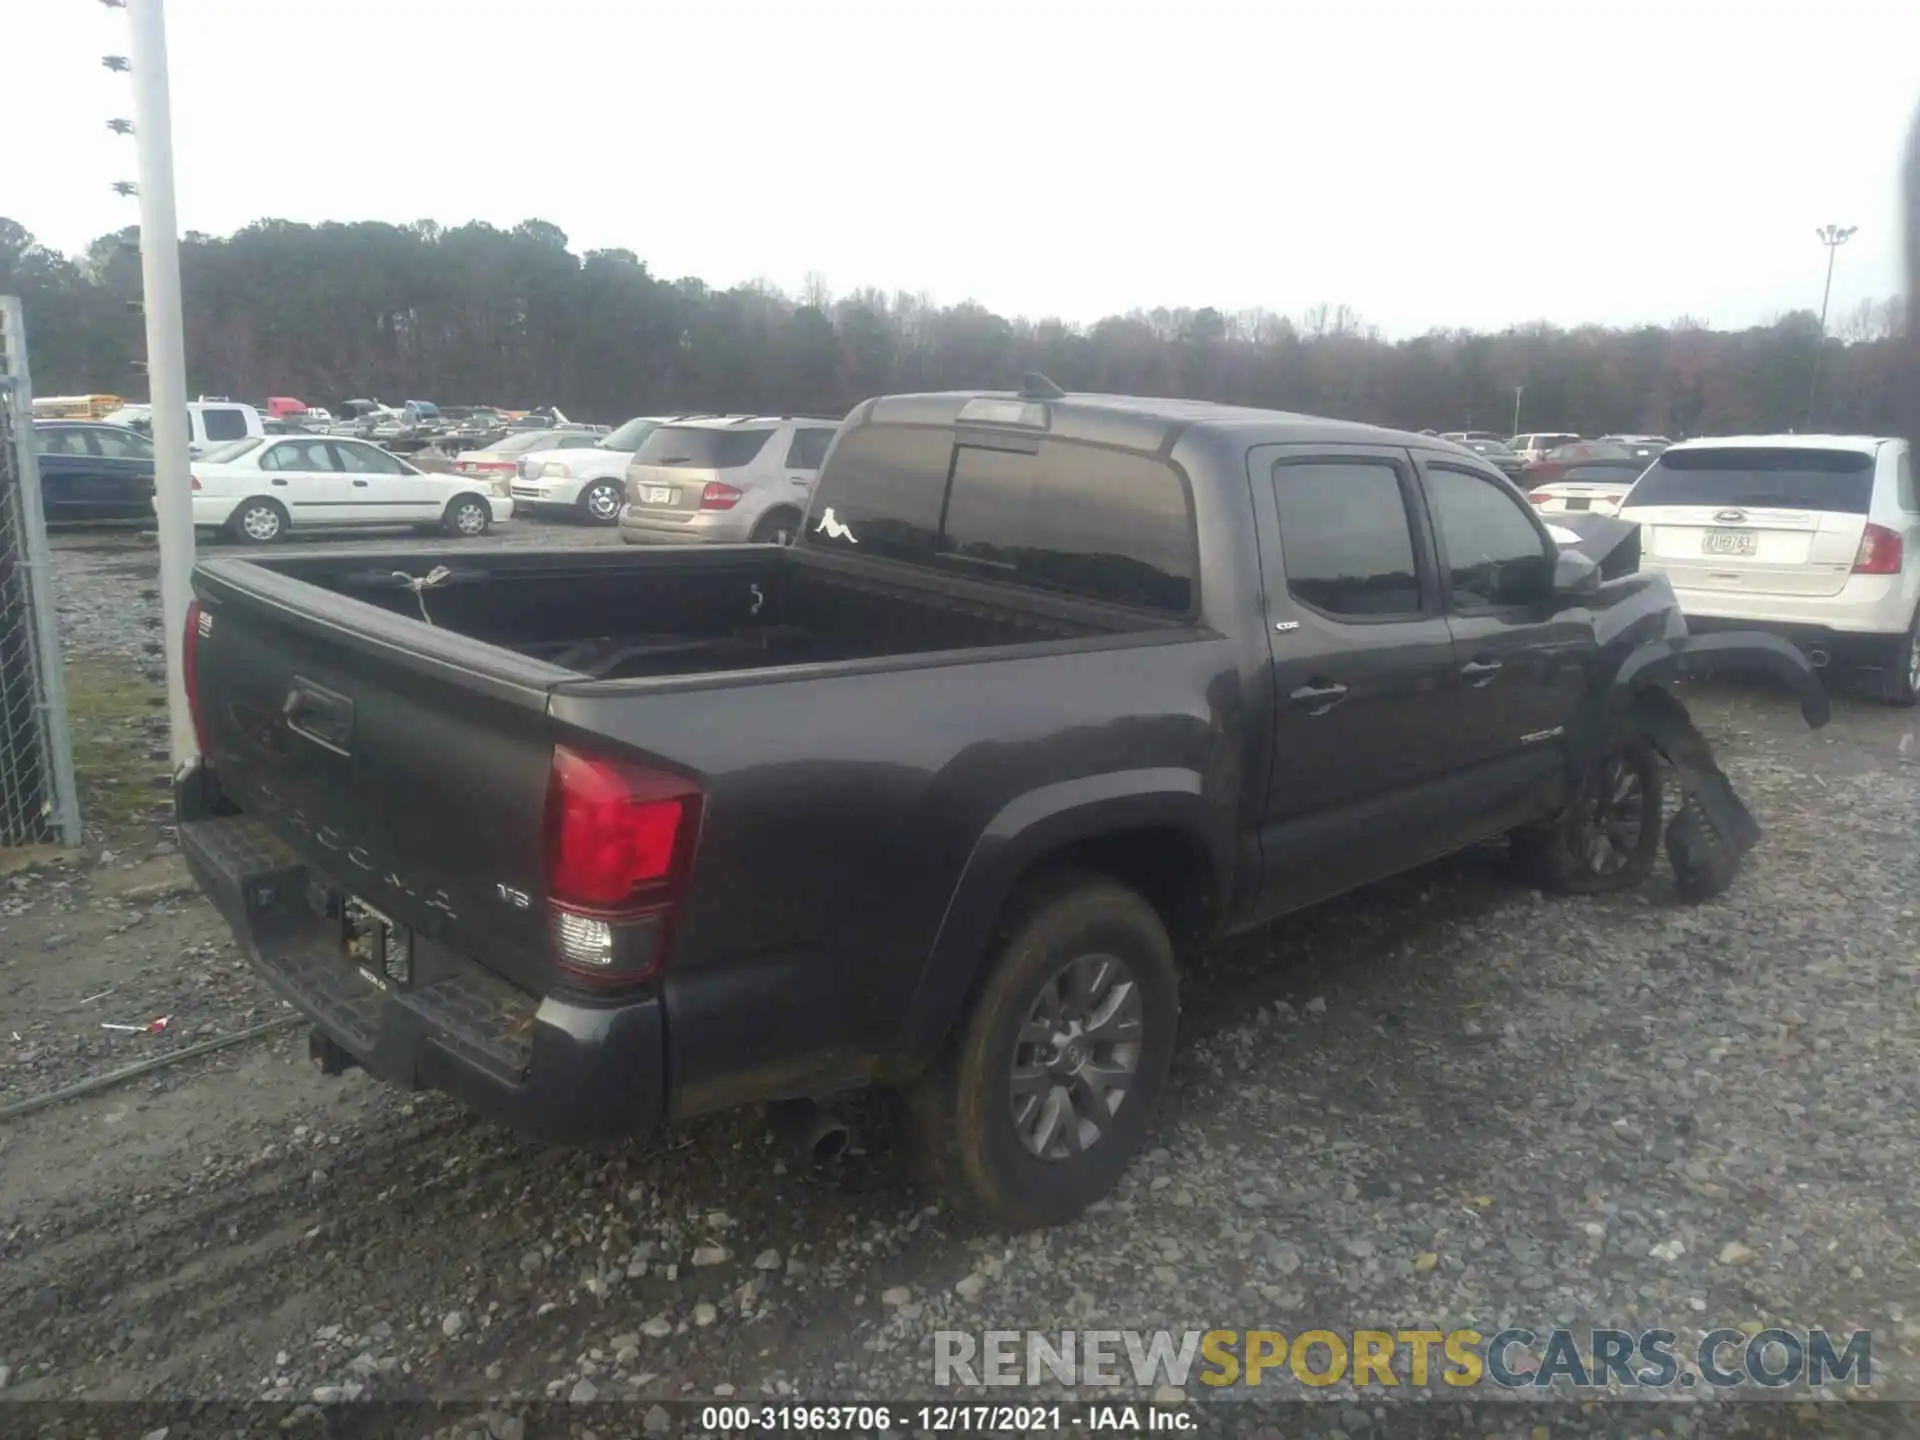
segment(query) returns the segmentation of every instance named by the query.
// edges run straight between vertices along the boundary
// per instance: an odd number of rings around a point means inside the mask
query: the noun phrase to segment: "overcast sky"
[[[665,278],[693,275],[720,286],[761,277],[792,291],[817,271],[837,294],[866,285],[1074,321],[1156,304],[1302,311],[1319,302],[1349,305],[1391,334],[1528,321],[1665,322],[1685,313],[1727,327],[1818,304],[1825,257],[1814,228],[1830,221],[1860,227],[1837,263],[1832,314],[1897,291],[1896,157],[1920,93],[1920,4],[1912,0],[1779,0],[1772,3],[1440,0],[806,0],[167,0],[180,225],[223,234],[256,219],[555,222],[576,248],[629,247]],[[135,173],[133,142],[108,133],[107,117],[132,114],[128,81],[99,62],[126,49],[124,13],[80,0],[0,0],[14,41],[7,96],[14,137],[0,152],[0,211],[69,252],[137,216],[108,186]]]

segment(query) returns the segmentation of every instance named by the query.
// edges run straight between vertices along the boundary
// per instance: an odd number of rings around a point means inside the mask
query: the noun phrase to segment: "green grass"
[[[148,730],[148,717],[166,717],[164,684],[147,679],[138,661],[69,660],[65,668],[68,708],[84,828],[90,836],[108,837],[149,824],[170,806],[170,793],[155,781],[169,772],[166,729]]]

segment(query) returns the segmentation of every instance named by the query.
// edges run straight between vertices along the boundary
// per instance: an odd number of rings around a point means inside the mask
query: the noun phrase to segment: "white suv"
[[[535,448],[519,460],[510,487],[511,496],[520,510],[563,509],[590,524],[610,525],[618,521],[627,467],[645,439],[659,426],[696,418],[689,415],[632,418],[588,447]]]
[[[627,470],[625,504],[618,518],[623,541],[638,544],[729,543],[791,543],[797,533],[822,462],[838,430],[839,421],[803,418],[735,416],[700,419],[660,426],[647,436]]]
[[[1868,673],[1879,697],[1891,705],[1912,706],[1920,685],[1920,516],[1907,441],[1880,437],[1779,435],[1685,441],[1664,451],[1636,482],[1617,513],[1641,527],[1642,566],[1666,572],[1692,629],[1765,627],[1796,642],[1817,666],[1838,663]]]

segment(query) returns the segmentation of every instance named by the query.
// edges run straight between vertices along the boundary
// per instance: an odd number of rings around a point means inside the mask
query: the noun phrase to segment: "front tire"
[[[1648,878],[1657,860],[1661,841],[1663,774],[1659,755],[1650,742],[1638,736],[1618,741],[1592,766],[1572,803],[1556,819],[1515,833],[1511,840],[1513,857],[1524,876],[1542,888],[1560,894],[1607,894],[1634,889]]]
[[[281,540],[289,527],[289,519],[286,511],[277,501],[266,497],[255,497],[243,501],[234,511],[228,522],[228,530],[235,540],[245,543],[267,544]]]
[[[586,523],[605,526],[617,523],[622,501],[622,487],[614,481],[604,480],[589,485],[582,493],[577,503],[581,519]]]
[[[478,538],[487,534],[492,522],[491,508],[484,498],[470,494],[457,497],[449,503],[443,518],[443,529],[449,534],[458,538]]]
[[[980,991],[934,1069],[917,1081],[909,1097],[922,1173],[960,1210],[1001,1229],[1019,1231],[1067,1222],[1110,1192],[1141,1145],[1167,1082],[1177,1029],[1178,993],[1173,948],[1160,918],[1140,895],[1104,877],[1066,871],[1030,888],[1016,901]]]

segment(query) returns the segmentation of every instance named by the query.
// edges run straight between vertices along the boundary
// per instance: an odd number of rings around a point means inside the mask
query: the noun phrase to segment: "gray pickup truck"
[[[1810,724],[1826,721],[1825,692],[1798,652],[1763,635],[1691,636],[1663,579],[1638,572],[1633,527],[1593,518],[1556,530],[1484,459],[1438,439],[1309,417],[1170,400],[1065,395],[1036,376],[1019,393],[898,395],[865,402],[833,441],[797,543],[651,550],[281,554],[201,563],[185,644],[202,759],[177,780],[181,843],[193,870],[269,983],[314,1021],[313,1056],[329,1071],[357,1063],[401,1087],[437,1087],[538,1137],[575,1143],[630,1134],[703,1110],[760,1102],[816,1153],[844,1140],[843,1099],[876,1082],[906,1091],[921,1161],[953,1200],[1008,1228],[1060,1222],[1107,1193],[1145,1136],[1175,1048],[1180,963],[1195,947],[1493,837],[1508,836],[1523,873],[1563,893],[1636,885],[1666,849],[1689,896],[1722,890],[1758,831],[1670,690],[1692,670],[1751,668],[1796,690]]]

